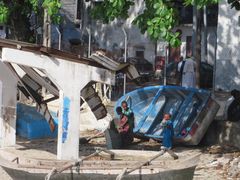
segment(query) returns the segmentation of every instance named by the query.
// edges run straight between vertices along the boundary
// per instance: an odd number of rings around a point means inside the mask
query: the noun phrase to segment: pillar
[[[60,106],[59,115],[58,136],[58,140],[57,157],[58,159],[65,160],[75,159],[75,160],[79,158],[79,139],[80,133],[79,135],[80,119],[80,90],[77,89],[60,91]]]
[[[4,63],[0,62],[0,147],[4,147],[11,146],[15,145],[16,141],[16,107],[17,95],[16,97],[17,91],[17,81],[16,79],[11,72],[5,65]]]

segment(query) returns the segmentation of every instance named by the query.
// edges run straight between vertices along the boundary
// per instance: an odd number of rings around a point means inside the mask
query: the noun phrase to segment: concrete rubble
[[[216,171],[221,175],[221,179],[239,179],[240,177],[240,153],[239,149],[233,147],[225,146],[227,147],[223,147],[216,145],[218,146],[212,146],[207,149],[208,156],[211,157],[208,162],[205,163],[198,167],[198,169],[204,168],[213,169],[210,171]]]

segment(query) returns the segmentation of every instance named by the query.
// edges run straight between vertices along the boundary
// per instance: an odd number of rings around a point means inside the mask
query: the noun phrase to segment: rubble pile
[[[228,171],[228,177],[236,178],[240,178],[240,155],[239,153],[238,157],[234,158],[229,164]]]
[[[209,168],[214,168],[221,171],[222,175],[226,178],[234,178],[239,179],[240,177],[240,150],[234,147],[230,146],[223,146],[225,147],[219,146],[213,146],[209,148],[208,149],[209,153],[211,154],[215,154],[215,158],[207,165]]]

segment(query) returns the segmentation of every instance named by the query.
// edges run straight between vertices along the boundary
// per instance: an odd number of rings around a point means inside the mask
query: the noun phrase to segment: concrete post
[[[57,158],[67,160],[75,159],[75,160],[79,158],[78,154],[79,152],[79,138],[80,116],[80,93],[83,88],[88,82],[93,81],[101,83],[106,84],[114,85],[115,81],[115,73],[109,70],[88,65],[87,64],[74,62],[63,59],[50,57],[48,56],[36,54],[32,52],[27,52],[19,50],[7,48],[3,48],[2,53],[2,61],[10,62],[21,65],[25,66],[33,67],[44,70],[45,74],[56,84],[59,90],[60,102],[59,116],[58,139]],[[32,61],[33,58],[36,61]]]
[[[47,9],[44,9],[44,23],[43,27],[44,25],[43,32],[43,46],[47,47],[51,47],[51,23],[50,16],[48,14]]]
[[[3,121],[2,116],[2,82],[0,79],[0,145],[1,147],[3,136],[2,130],[3,126],[3,122],[2,124]]]
[[[127,39],[127,35],[126,31],[124,27],[122,27],[122,30],[124,34],[124,63],[128,62],[127,61],[127,42],[128,44]],[[123,95],[127,94],[126,93],[126,74],[124,74],[124,80]]]
[[[16,98],[17,82],[15,78],[11,72],[6,67],[1,61],[0,64],[0,147],[3,147],[15,145],[16,141]]]
[[[65,160],[73,159],[77,159],[79,156],[79,140],[80,132],[79,134],[80,120],[80,91],[77,90],[79,89],[74,89],[71,91],[68,90],[60,91],[60,104],[58,133],[58,137],[57,158],[60,159],[67,159]]]

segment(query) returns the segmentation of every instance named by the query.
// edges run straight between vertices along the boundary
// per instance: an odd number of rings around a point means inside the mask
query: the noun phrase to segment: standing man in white
[[[190,87],[195,88],[196,86],[196,76],[195,72],[196,68],[196,62],[190,57],[186,58],[185,63],[184,64],[182,60],[178,65],[178,71],[181,72],[182,70],[182,83],[181,83],[183,87]]]

